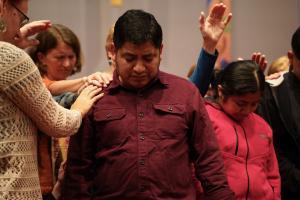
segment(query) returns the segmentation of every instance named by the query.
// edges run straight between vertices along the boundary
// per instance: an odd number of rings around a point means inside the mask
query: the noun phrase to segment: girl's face
[[[219,103],[224,111],[226,113],[236,120],[241,121],[248,116],[248,115],[256,110],[258,105],[260,101],[261,93],[262,92],[258,91],[254,93],[245,93],[247,94],[236,96],[238,95],[229,96],[225,98],[223,97],[222,92],[219,91]]]
[[[14,44],[14,38],[20,35],[20,29],[23,24],[24,21],[27,21],[28,17],[26,16],[28,9],[28,0],[22,0],[17,3],[18,4],[13,4],[8,1],[4,1],[6,2],[2,5],[1,11],[2,9],[2,17],[4,20],[6,24],[6,30],[2,35],[2,40],[10,43]]]
[[[71,75],[77,61],[77,58],[75,53],[71,47],[65,43],[61,41],[60,41],[56,47],[56,48],[49,50],[46,54],[38,53],[38,57],[41,63],[46,66],[47,70],[46,76],[48,79],[57,81],[59,80],[63,80],[67,79],[67,77]]]

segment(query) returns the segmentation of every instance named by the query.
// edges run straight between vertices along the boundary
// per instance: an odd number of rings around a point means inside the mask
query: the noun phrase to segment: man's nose
[[[144,72],[146,68],[145,67],[143,63],[139,61],[140,62],[137,62],[133,69],[134,71],[135,72],[139,74]]]

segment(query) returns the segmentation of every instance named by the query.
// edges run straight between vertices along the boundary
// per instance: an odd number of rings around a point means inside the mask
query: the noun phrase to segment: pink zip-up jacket
[[[280,194],[280,178],[277,160],[273,145],[272,135],[272,131],[268,124],[259,116],[254,113],[249,114],[245,119],[240,122],[235,121],[225,113],[223,111],[218,105],[210,102],[206,102],[206,107],[214,128],[220,147],[223,157],[227,176],[230,187],[235,193],[236,199],[259,200],[273,200],[281,199]]]

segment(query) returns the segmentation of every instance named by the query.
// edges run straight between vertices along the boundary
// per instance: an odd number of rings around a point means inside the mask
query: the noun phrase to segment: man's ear
[[[110,43],[108,43],[106,47],[106,49],[108,60],[110,58],[111,60],[114,48],[114,46],[112,42]]]
[[[290,68],[289,70],[292,71],[293,69],[293,65],[292,67],[294,56],[294,52],[293,54],[292,50],[290,50],[287,52],[287,56],[289,60]]]
[[[163,44],[162,43],[159,49],[160,59],[162,56]]]
[[[117,49],[116,48],[114,44],[115,43],[111,43],[110,48],[109,46],[110,50],[109,56],[111,56],[111,58],[115,63],[116,61]]]
[[[7,6],[8,0],[1,0],[3,1],[0,0],[0,18],[2,18],[6,9],[7,9]]]
[[[287,53],[287,55],[289,59],[293,59],[294,54],[293,54],[292,50],[289,50]]]
[[[218,95],[218,96],[220,99],[224,99],[223,93],[223,89],[221,85],[218,85],[217,89]]]

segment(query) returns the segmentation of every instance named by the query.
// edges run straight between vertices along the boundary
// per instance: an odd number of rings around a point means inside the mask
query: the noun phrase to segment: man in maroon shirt
[[[79,199],[110,200],[137,200],[141,199],[158,200],[162,199],[187,200],[196,200],[196,190],[193,182],[190,162],[194,163],[196,176],[201,182],[206,195],[208,199],[234,199],[233,194],[228,185],[224,171],[223,163],[211,124],[197,88],[187,80],[159,71],[162,49],[162,31],[154,16],[149,13],[139,10],[129,10],[118,19],[115,26],[113,39],[115,51],[114,60],[116,67],[112,83],[105,89],[105,96],[97,102],[84,119],[79,132],[71,138],[65,180],[65,198],[70,200]]]

